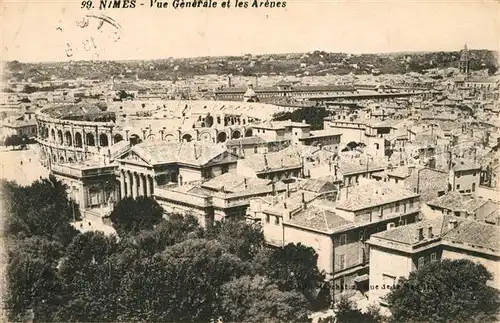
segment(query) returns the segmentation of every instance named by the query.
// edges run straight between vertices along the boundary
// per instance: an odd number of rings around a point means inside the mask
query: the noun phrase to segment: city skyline
[[[375,53],[453,51],[460,50],[466,42],[470,49],[481,49],[498,50],[500,37],[499,4],[494,1],[482,1],[478,2],[460,1],[452,3],[441,1],[424,1],[405,3],[394,0],[381,2],[365,1],[342,2],[338,1],[307,2],[293,0],[287,2],[286,8],[262,9],[161,9],[138,7],[132,10],[123,9],[90,11],[79,8],[79,3],[71,7],[65,3],[59,2],[39,4],[34,1],[18,2],[5,2],[2,9],[4,21],[2,31],[2,56],[4,61],[36,62],[82,60],[147,60],[151,59],[217,56],[228,56],[310,52],[315,50],[350,53]],[[104,23],[104,28],[97,28],[97,20],[90,18],[90,24],[84,28],[76,24],[85,15],[110,17],[120,25],[119,38],[115,32],[119,30]],[[91,37],[96,44],[90,51],[84,49]]]

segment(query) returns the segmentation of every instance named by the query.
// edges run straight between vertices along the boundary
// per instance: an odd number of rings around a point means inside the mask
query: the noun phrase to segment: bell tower
[[[459,69],[460,73],[466,76],[468,76],[470,73],[470,60],[469,51],[467,45],[466,43],[461,53],[459,64]]]

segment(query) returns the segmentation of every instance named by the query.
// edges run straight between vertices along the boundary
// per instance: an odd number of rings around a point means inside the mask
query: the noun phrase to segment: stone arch
[[[245,130],[245,137],[251,137],[253,134],[253,130],[250,128],[249,128]]]
[[[71,146],[73,145],[72,136],[70,131],[66,131],[64,134],[64,137],[65,143],[67,146]]]
[[[206,131],[199,133],[198,141],[199,140],[205,142],[211,142],[212,140],[212,134],[210,132]]]
[[[69,157],[68,160],[69,163],[73,163],[73,158]]]
[[[86,136],[86,145],[89,146],[95,146],[95,138],[93,133],[87,133]]]
[[[113,136],[114,143],[117,143],[123,140],[123,136],[120,134],[118,133]]]
[[[217,124],[221,124],[221,117],[219,116],[217,116],[216,121],[217,119]]]
[[[141,143],[142,141],[139,135],[135,134],[131,134],[129,138],[130,143],[131,145],[135,145]]]
[[[75,147],[77,147],[81,148],[83,142],[81,133],[77,132],[75,134],[74,143]]]
[[[175,137],[171,134],[166,134],[163,138],[164,141],[169,142],[173,142],[175,141]]]
[[[57,141],[61,146],[63,143],[63,134],[61,130],[58,130],[57,133]]]
[[[56,142],[56,137],[55,130],[53,129],[51,129],[51,140],[52,142]]]
[[[155,140],[156,138],[155,134],[149,134],[146,139],[149,140]]]
[[[102,147],[107,147],[109,144],[109,142],[107,134],[103,133],[102,132],[99,136],[99,145]]]
[[[239,139],[241,136],[241,134],[240,130],[234,130],[231,135],[231,139]]]
[[[53,154],[52,157],[53,162],[56,163],[57,162],[57,158],[56,154]]]
[[[59,163],[64,163],[65,161],[64,156],[60,156],[59,160],[61,162]]]
[[[181,139],[182,142],[191,142],[193,139],[193,137],[189,134],[184,134]]]
[[[226,132],[220,132],[217,136],[217,141],[218,143],[222,143],[226,141],[228,136],[227,136]]]

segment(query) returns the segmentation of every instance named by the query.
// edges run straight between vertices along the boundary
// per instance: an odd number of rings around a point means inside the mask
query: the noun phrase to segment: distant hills
[[[20,81],[29,79],[34,82],[48,81],[53,77],[61,79],[74,79],[80,77],[105,80],[114,77],[126,79],[171,80],[189,77],[194,75],[225,74],[248,76],[255,75],[324,75],[328,74],[343,75],[351,73],[358,74],[370,74],[374,72],[384,74],[402,74],[410,72],[421,73],[429,69],[440,68],[457,67],[460,56],[460,51],[445,52],[406,52],[379,54],[362,54],[330,53],[322,51],[315,51],[307,53],[278,54],[231,56],[144,60],[118,61],[89,61],[38,63],[23,63],[16,61],[7,62],[5,76],[9,79]],[[498,53],[490,50],[470,50],[470,58],[471,70],[488,70],[491,75],[498,70]]]

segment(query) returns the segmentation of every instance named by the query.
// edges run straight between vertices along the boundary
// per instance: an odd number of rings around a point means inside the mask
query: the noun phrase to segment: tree
[[[224,321],[237,322],[277,322],[310,322],[307,299],[300,293],[285,291],[280,291],[277,285],[273,284],[268,278],[261,276],[242,276],[223,285],[221,291],[221,313]]]
[[[205,322],[217,317],[219,312],[218,300],[221,286],[235,277],[240,277],[245,268],[241,260],[226,251],[224,247],[215,240],[197,239],[189,239],[168,248],[162,253],[137,260],[128,272],[126,272],[122,280],[120,298],[120,315],[118,319],[122,321],[191,322]]]
[[[4,141],[4,146],[12,146],[14,150],[14,148],[20,145],[22,145],[23,141],[22,142],[22,138],[15,134],[13,135],[7,136]]]
[[[150,230],[161,221],[164,211],[162,207],[153,198],[141,196],[135,199],[128,197],[123,199],[118,203],[110,214],[110,218],[116,231],[120,236],[127,235],[133,235],[142,230]]]
[[[51,315],[57,308],[60,303],[60,297],[61,285],[57,276],[57,271],[53,263],[42,257],[37,257],[27,253],[21,252],[10,255],[7,267],[7,282],[8,288],[7,305],[9,309],[9,317],[11,321],[22,321],[30,319],[34,321],[51,321]]]
[[[244,221],[226,221],[224,222],[216,222],[213,227],[209,228],[207,233],[209,237],[216,239],[223,245],[226,247],[229,252],[236,255],[240,258],[245,261],[253,259],[254,257],[264,245],[264,236],[261,228],[255,225],[249,224]]]
[[[319,321],[319,323],[377,323],[382,321],[382,318],[379,312],[379,307],[369,306],[366,313],[361,312],[357,307],[355,303],[350,300],[349,298],[344,296],[340,298],[338,302],[335,305],[335,318],[331,317]]]
[[[328,111],[323,107],[302,107],[291,112],[286,112],[275,115],[273,119],[277,121],[286,120],[291,120],[295,122],[302,122],[304,119],[306,123],[311,124],[311,130],[318,130],[323,129],[323,119],[329,115]]]
[[[464,259],[459,260],[445,260],[431,263],[410,274],[408,279],[402,277],[398,282],[398,288],[392,290],[386,297],[390,309],[394,319],[399,322],[451,322],[472,322],[474,318],[480,316],[484,322],[492,321],[499,308],[499,296],[497,291],[486,285],[487,281],[493,278],[483,265]]]
[[[318,256],[313,248],[305,246],[301,244],[295,244],[291,243],[280,249],[275,250],[270,256],[267,266],[266,271],[269,277],[275,281],[281,289],[289,291],[299,291],[309,296],[311,292],[318,284],[324,278],[323,274],[319,272],[317,265]]]
[[[138,233],[135,237],[135,245],[141,254],[151,256],[156,253],[164,251],[167,247],[186,240],[189,238],[198,238],[203,236],[203,230],[199,225],[197,219],[191,215],[169,214],[168,217],[159,224],[153,230],[144,230]]]
[[[120,280],[124,272],[117,269],[113,255],[118,254],[118,243],[115,236],[106,236],[101,232],[86,232],[75,237],[68,247],[60,265],[59,271],[63,288],[61,304],[54,316],[57,321],[109,322],[117,320],[117,298]]]

